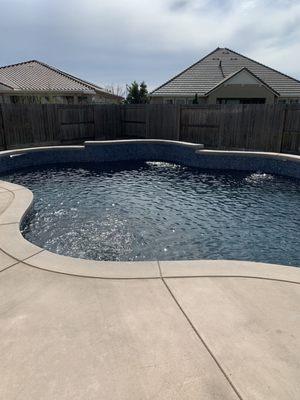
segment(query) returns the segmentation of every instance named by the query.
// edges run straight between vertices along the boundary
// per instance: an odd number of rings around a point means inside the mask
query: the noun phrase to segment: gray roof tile
[[[151,95],[155,96],[164,95],[168,96],[177,95],[181,95],[192,96],[196,93],[203,96],[225,78],[231,75],[235,72],[245,67],[254,74],[261,80],[282,96],[300,96],[300,81],[297,80],[231,50],[226,48],[218,48],[211,53],[153,91]]]

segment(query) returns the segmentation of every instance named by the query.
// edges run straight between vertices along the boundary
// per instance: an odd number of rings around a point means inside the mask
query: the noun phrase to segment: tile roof
[[[237,71],[246,68],[273,90],[283,97],[288,96],[300,96],[300,81],[297,80],[275,70],[229,49],[225,48],[218,48],[153,91],[150,95],[157,96],[164,95],[168,96],[177,95],[190,96],[196,94],[203,96],[216,86],[223,80]]]
[[[86,94],[93,94],[100,93],[106,96],[118,96],[113,95],[101,87],[78,78],[58,69],[36,60],[32,60],[16,64],[0,67],[0,82],[16,91],[44,91],[67,92],[80,92]]]

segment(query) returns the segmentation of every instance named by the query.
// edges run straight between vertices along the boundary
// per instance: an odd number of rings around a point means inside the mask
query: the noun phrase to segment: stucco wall
[[[224,85],[217,89],[209,95],[208,100],[209,104],[214,104],[217,102],[217,98],[265,98],[267,104],[274,104],[275,95],[263,86],[253,85]]]
[[[12,93],[8,94],[9,93],[0,93],[0,103],[8,103],[8,104],[12,103],[11,96],[15,96],[20,98],[18,102],[26,104],[33,102],[32,96],[36,98],[35,102],[42,104],[68,104],[67,97],[73,97],[73,104],[89,104],[93,103],[98,104],[116,104],[120,103],[120,100],[112,98],[102,96],[97,94],[96,96],[83,94],[80,96],[71,94],[67,95],[62,94],[60,95],[56,93],[55,95],[48,94],[36,94],[30,95],[30,93],[25,93],[27,94],[21,95]],[[83,97],[86,99],[79,101],[78,97]]]
[[[167,99],[168,100],[172,99],[174,104],[192,104],[193,98],[194,100],[195,95],[194,95],[190,97],[182,97],[178,96],[174,97],[174,96],[155,97],[150,97],[150,103],[153,104],[165,104]],[[198,100],[199,104],[202,104],[206,102],[206,98],[200,97],[198,97]],[[177,102],[180,101],[180,103]]]
[[[163,104],[164,102],[164,98],[162,97],[151,97],[150,99],[150,103],[153,104]]]

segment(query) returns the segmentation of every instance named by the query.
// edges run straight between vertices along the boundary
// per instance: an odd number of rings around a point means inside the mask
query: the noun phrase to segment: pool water
[[[74,257],[99,260],[123,260],[231,259],[257,261],[300,266],[300,180],[261,173],[201,170],[163,162],[126,163],[80,164],[22,170],[0,178],[26,186],[34,192],[34,206],[23,225],[23,235],[27,240],[53,252]]]

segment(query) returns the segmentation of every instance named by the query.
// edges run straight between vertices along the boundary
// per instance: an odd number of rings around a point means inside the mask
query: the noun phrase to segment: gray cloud
[[[145,80],[152,89],[218,46],[229,47],[293,76],[300,78],[300,64],[297,58],[300,53],[300,2],[296,0],[128,0],[64,0],[0,0],[1,19],[0,32],[0,64],[3,65],[34,58],[39,59],[88,80],[101,84],[119,83],[124,85],[134,80]]]

